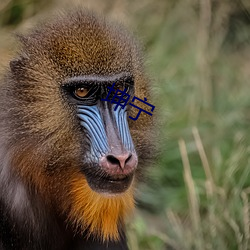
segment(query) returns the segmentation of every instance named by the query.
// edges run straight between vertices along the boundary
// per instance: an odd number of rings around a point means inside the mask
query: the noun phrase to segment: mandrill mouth
[[[95,173],[89,173],[85,171],[84,170],[84,174],[88,183],[88,184],[92,190],[98,193],[105,194],[117,194],[125,192],[130,186],[132,182],[134,177],[134,173],[126,174],[122,174],[110,175],[101,170],[102,171],[98,171]]]
[[[82,168],[82,171],[85,176],[89,186],[92,190],[98,193],[107,195],[108,194],[120,194],[124,192],[129,188],[133,181],[137,166],[138,161],[137,156],[135,152],[130,153],[128,152],[118,154],[112,154],[110,153],[103,156],[99,159],[99,163],[86,164],[86,168]]]

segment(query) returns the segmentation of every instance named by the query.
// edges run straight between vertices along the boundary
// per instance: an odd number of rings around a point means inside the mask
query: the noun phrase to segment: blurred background
[[[131,250],[173,250],[235,249],[246,250],[250,248],[250,88],[250,0],[244,0],[126,0],[77,0],[0,0],[0,75],[8,66],[8,62],[15,54],[17,45],[14,34],[20,32],[27,32],[33,25],[61,9],[66,9],[76,4],[95,10],[114,20],[124,23],[138,38],[144,45],[147,69],[152,79],[153,104],[159,112],[161,139],[160,143],[161,152],[157,160],[148,170],[146,181],[139,186],[136,196],[138,208],[128,224],[128,239]]]

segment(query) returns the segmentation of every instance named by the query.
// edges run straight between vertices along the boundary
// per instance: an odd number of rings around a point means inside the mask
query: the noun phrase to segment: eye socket
[[[88,88],[83,87],[80,87],[76,88],[74,92],[75,96],[79,98],[83,98],[88,94],[89,90]]]
[[[118,90],[123,92],[117,92],[117,94],[115,95],[120,96],[125,93],[121,93],[124,92],[126,93],[128,91],[123,91],[125,90],[125,86],[114,86],[115,92]]]

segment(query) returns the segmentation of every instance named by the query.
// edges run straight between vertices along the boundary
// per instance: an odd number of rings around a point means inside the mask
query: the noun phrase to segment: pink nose
[[[126,175],[132,173],[136,168],[138,162],[137,155],[134,153],[130,153],[126,152],[126,153],[117,154],[113,154],[111,153],[104,156],[100,159],[100,165],[107,173],[112,174],[124,174]]]

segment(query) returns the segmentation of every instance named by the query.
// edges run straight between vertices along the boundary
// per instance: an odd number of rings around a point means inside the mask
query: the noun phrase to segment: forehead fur
[[[101,17],[97,16],[91,12],[85,11],[76,11],[69,14],[65,14],[58,17],[53,21],[49,23],[41,25],[28,35],[20,38],[24,47],[21,55],[28,66],[40,71],[43,70],[48,73],[48,69],[54,68],[50,72],[57,71],[61,77],[89,74],[97,74],[108,75],[125,71],[133,73],[140,64],[139,53],[138,54],[137,44],[132,37],[122,26],[111,23]]]

